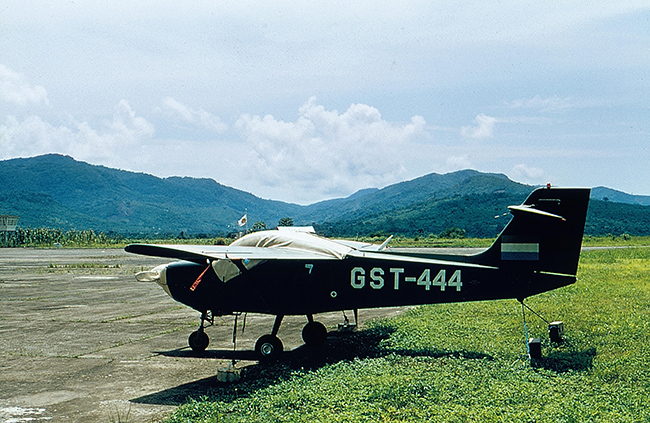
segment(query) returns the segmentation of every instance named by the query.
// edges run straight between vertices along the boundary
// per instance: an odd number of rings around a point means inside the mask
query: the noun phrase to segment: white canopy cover
[[[273,230],[256,232],[246,235],[232,243],[230,247],[244,247],[275,248],[297,250],[316,254],[337,259],[343,259],[353,248],[335,241],[320,237],[311,232],[294,229],[295,230]]]

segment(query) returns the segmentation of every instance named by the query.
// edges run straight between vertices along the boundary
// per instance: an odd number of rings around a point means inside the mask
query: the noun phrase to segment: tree
[[[465,238],[466,234],[466,230],[455,227],[450,227],[441,232],[439,235],[440,238],[450,238],[454,239]]]
[[[252,230],[253,232],[265,230],[267,229],[267,227],[264,221],[258,221],[253,224]]]
[[[278,226],[281,227],[294,226],[294,222],[292,218],[290,217],[284,217],[279,220]]]

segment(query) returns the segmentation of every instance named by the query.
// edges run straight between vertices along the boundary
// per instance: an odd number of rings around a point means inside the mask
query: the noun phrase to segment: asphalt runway
[[[191,396],[198,397],[220,383],[216,375],[219,368],[227,367],[235,357],[239,370],[257,366],[252,349],[257,338],[271,331],[273,316],[247,315],[245,332],[237,336],[237,351],[233,354],[232,333],[234,320],[232,316],[216,317],[214,326],[206,329],[211,341],[206,353],[194,354],[187,345],[187,336],[199,326],[199,313],[170,299],[155,283],[137,283],[134,276],[137,271],[148,269],[171,260],[130,255],[119,249],[0,249],[0,422],[103,422],[120,421],[145,422],[157,421]],[[286,354],[300,354],[302,343],[300,332],[307,320],[304,316],[286,317],[278,335],[283,341]],[[361,310],[361,321],[396,315],[401,309]],[[344,320],[341,312],[315,316],[332,331]]]

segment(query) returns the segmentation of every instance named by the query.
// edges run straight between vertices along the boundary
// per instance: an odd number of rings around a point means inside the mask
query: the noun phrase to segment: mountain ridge
[[[20,215],[19,227],[51,227],[61,229],[93,229],[99,231],[131,234],[226,233],[241,230],[235,222],[247,212],[249,224],[264,222],[270,228],[283,217],[291,217],[297,225],[314,225],[323,234],[349,236],[379,232],[406,234],[438,233],[451,226],[462,227],[471,236],[495,236],[502,226],[489,219],[504,212],[508,204],[520,204],[534,187],[512,181],[506,175],[467,170],[441,174],[432,173],[381,188],[368,188],[360,190],[347,197],[330,199],[304,206],[275,200],[261,199],[253,194],[223,185],[213,179],[174,176],[162,178],[153,175],[110,168],[78,161],[69,156],[50,154],[41,156],[0,161],[0,214]],[[601,224],[588,226],[592,232],[598,232],[600,227],[632,233],[643,232],[645,227],[645,196],[633,196],[608,188],[596,187],[593,201],[599,214],[591,219]],[[619,198],[635,203],[617,206]]]
[[[591,197],[596,199],[618,203],[643,205],[646,206],[650,206],[650,196],[628,194],[624,192],[601,186],[599,186],[592,189]]]

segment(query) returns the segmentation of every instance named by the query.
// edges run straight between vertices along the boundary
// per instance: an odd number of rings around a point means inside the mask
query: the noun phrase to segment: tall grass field
[[[365,329],[353,334],[331,334],[326,345],[317,351],[289,355],[288,359],[269,367],[251,366],[240,382],[218,386],[207,396],[190,399],[169,417],[168,422],[535,422],[649,422],[650,415],[650,247],[633,247],[582,252],[577,284],[527,299],[526,304],[548,320],[564,320],[566,341],[558,346],[550,342],[546,322],[527,311],[526,316],[528,336],[542,338],[542,360],[530,361],[527,355],[521,304],[514,300],[425,306],[414,308],[393,319],[366,323]]]

